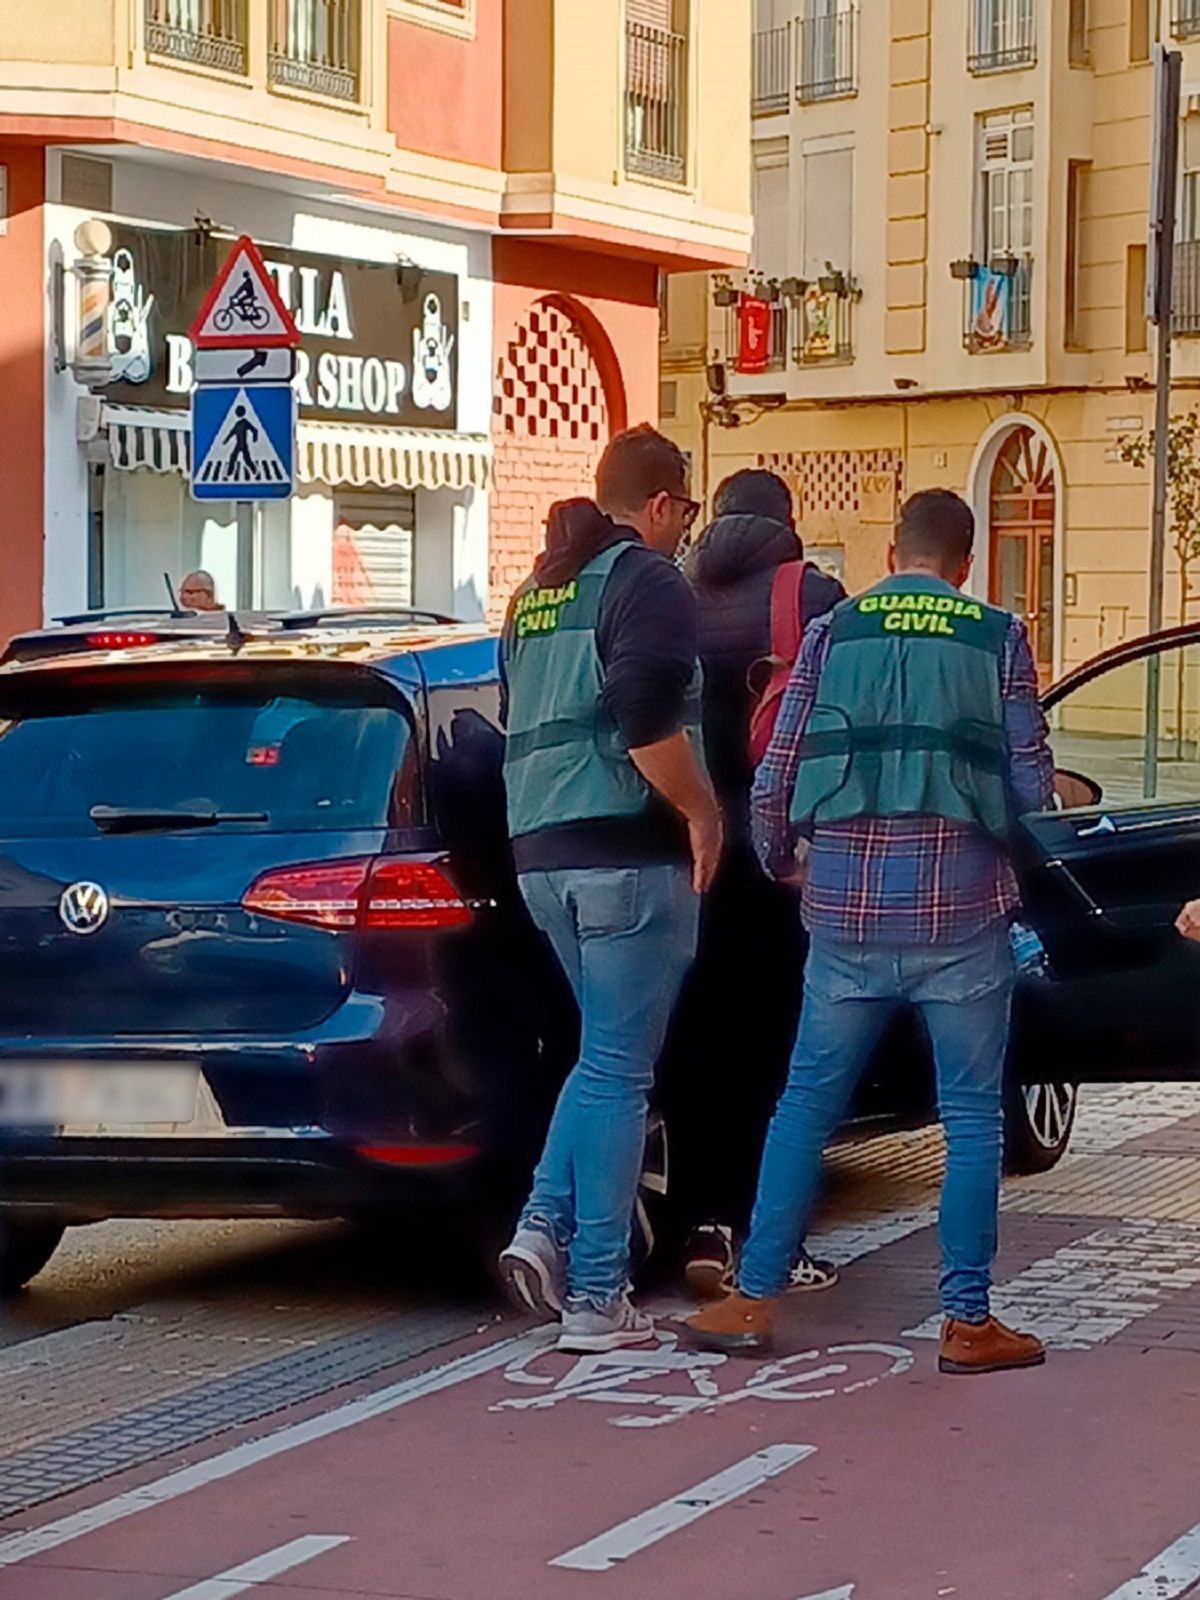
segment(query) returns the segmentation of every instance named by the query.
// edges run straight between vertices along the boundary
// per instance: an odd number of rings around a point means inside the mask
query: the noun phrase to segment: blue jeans
[[[532,917],[551,943],[578,1000],[582,1021],[580,1057],[561,1091],[522,1220],[545,1225],[568,1254],[568,1305],[607,1308],[626,1287],[631,1220],[644,1144],[648,1096],[674,1002],[696,947],[699,903],[684,865],[523,872],[519,883]]]
[[[823,1147],[845,1113],[854,1087],[889,1019],[900,1004],[907,1002],[920,1011],[931,1039],[947,1153],[940,1208],[941,1302],[945,1315],[977,1322],[986,1318],[996,1236],[1003,1128],[1002,1083],[1014,973],[1006,926],[997,924],[975,939],[956,945],[908,947],[861,946],[813,934],[806,970],[802,1011],[788,1077],[767,1136],[750,1234],[741,1259],[738,1285],[748,1295],[765,1298],[782,1292],[797,1247],[806,1230],[819,1182]]]

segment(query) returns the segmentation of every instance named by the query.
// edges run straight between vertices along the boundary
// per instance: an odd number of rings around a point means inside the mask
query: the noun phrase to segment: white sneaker
[[[552,1321],[563,1313],[565,1282],[565,1254],[547,1232],[538,1227],[520,1226],[509,1244],[499,1257],[499,1267],[510,1296],[518,1309]]]
[[[556,1346],[559,1351],[574,1353],[603,1352],[642,1344],[655,1339],[655,1327],[651,1317],[634,1306],[626,1290],[607,1310],[598,1311],[591,1307],[563,1311],[562,1330]]]

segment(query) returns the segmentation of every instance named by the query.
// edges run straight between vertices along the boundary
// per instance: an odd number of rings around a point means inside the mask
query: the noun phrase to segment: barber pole
[[[78,259],[73,268],[78,286],[77,298],[78,312],[75,358],[72,365],[76,378],[86,386],[106,384],[111,376],[107,329],[108,313],[111,295],[112,263],[107,256],[85,255]]]

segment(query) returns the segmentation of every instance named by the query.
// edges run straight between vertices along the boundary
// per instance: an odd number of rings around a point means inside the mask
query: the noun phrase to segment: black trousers
[[[736,842],[728,850],[702,912],[697,959],[684,985],[659,1066],[660,1096],[670,1130],[670,1186],[675,1217],[688,1228],[706,1220],[725,1221],[741,1233],[748,1227],[767,1124],[785,1079],[798,1019],[807,941],[799,920],[798,895],[764,876],[748,844]]]

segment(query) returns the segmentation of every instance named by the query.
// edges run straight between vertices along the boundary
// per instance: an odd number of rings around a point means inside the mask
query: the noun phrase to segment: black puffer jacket
[[[770,596],[777,568],[802,556],[802,543],[787,524],[757,514],[719,516],[704,532],[687,564],[698,598],[700,655],[704,671],[704,732],[709,767],[732,836],[743,840],[748,834],[748,803],[753,774],[748,748],[752,699],[746,676],[753,663],[770,654]],[[838,581],[809,566],[801,590],[803,624],[835,605],[846,593]]]

